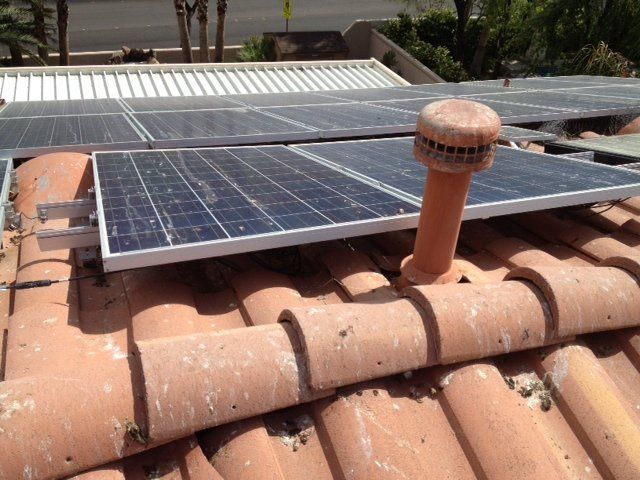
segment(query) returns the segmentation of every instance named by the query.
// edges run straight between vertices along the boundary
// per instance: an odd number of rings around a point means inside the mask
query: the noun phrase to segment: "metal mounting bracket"
[[[68,218],[72,218],[87,217],[97,209],[96,199],[86,198],[82,199],[61,202],[43,203],[36,204],[38,216],[43,223],[48,220],[52,220]]]
[[[99,228],[92,226],[82,226],[65,229],[61,229],[57,230],[53,229],[41,230],[36,233],[36,237],[40,251],[48,251],[66,249],[92,247],[100,245],[100,241]]]

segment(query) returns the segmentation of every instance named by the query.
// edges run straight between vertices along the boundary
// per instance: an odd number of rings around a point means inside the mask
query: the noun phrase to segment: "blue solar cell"
[[[392,133],[400,131],[411,131],[415,126],[417,119],[416,115],[406,112],[382,108],[370,104],[357,103],[302,106],[265,108],[260,110],[305,125],[321,132],[324,137],[343,135],[369,134],[378,133]]]
[[[104,115],[75,115],[51,117],[41,117],[6,119],[0,119],[0,151],[4,151],[14,156],[34,156],[38,154],[67,148],[76,151],[88,151],[122,148],[131,148],[147,146],[146,144],[124,114],[106,114]]]
[[[83,100],[80,99],[76,100],[34,101],[26,101],[10,102],[0,110],[0,118],[40,117],[45,116],[86,115],[116,113],[124,113],[125,110],[118,100],[112,99],[95,99]]]
[[[110,256],[159,248],[168,249],[211,242],[269,235],[362,222],[373,222],[395,217],[408,217],[417,214],[418,207],[326,166],[283,146],[229,148],[96,154],[94,159],[104,233],[108,250],[104,252],[106,262]],[[195,253],[193,258],[215,255],[215,248],[210,255]]]
[[[315,138],[313,131],[306,127],[279,119],[254,110],[244,108],[230,109],[144,113],[133,113],[132,115],[151,137],[155,146],[173,147],[182,146],[228,145],[277,140],[281,141],[302,138]]]
[[[193,110],[211,110],[227,108],[237,108],[241,105],[237,103],[219,96],[182,96],[178,97],[156,97],[130,98],[123,100],[133,112],[157,112],[170,111]]]
[[[483,207],[498,203],[520,202],[518,208],[508,212],[534,210],[587,202],[618,198],[616,194],[626,192],[627,187],[640,194],[640,175],[618,168],[504,147],[498,147],[494,163],[491,169],[474,174],[467,202],[467,207]],[[327,163],[350,172],[374,184],[381,184],[419,204],[422,197],[428,170],[414,158],[412,151],[413,138],[401,138],[302,145],[294,147],[298,151],[304,152]],[[558,204],[541,203],[537,200],[549,197],[557,198]]]

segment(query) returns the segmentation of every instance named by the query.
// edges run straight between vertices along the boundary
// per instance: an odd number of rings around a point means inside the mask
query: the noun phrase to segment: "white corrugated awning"
[[[8,68],[0,69],[0,97],[7,101],[22,101],[177,96],[305,91],[378,87],[403,85],[408,83],[376,60],[361,60],[310,62],[238,63],[229,64],[183,65],[125,65],[109,66]]]

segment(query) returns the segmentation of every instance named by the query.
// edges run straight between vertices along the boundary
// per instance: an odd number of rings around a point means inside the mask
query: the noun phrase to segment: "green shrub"
[[[452,52],[456,50],[456,36],[457,18],[454,10],[445,9],[441,10],[435,9],[431,9],[414,18],[413,26],[419,39],[435,46],[441,46],[445,47]]]
[[[454,60],[450,52],[446,47],[440,46],[436,47],[421,40],[419,40],[407,48],[407,52],[423,64],[447,81],[456,82],[467,80],[468,76],[461,62]]]
[[[597,45],[585,45],[575,57],[569,70],[573,74],[601,75],[608,76],[628,76],[631,70],[629,60],[619,53],[614,51],[604,42],[601,42]]]
[[[416,30],[414,26],[414,22],[411,16],[405,13],[400,13],[396,19],[392,19],[388,21],[379,28],[380,33],[381,33],[404,49],[405,48],[418,40],[419,40]]]
[[[255,62],[272,61],[276,59],[275,44],[273,39],[265,39],[264,37],[252,36],[249,39],[244,41],[242,49],[238,52],[237,59],[240,62]]]
[[[469,78],[461,62],[455,60],[451,53],[455,46],[456,15],[452,10],[429,10],[414,18],[404,13],[398,15],[398,18],[389,21],[379,29],[381,33],[404,49],[420,62],[447,81],[461,81]]]

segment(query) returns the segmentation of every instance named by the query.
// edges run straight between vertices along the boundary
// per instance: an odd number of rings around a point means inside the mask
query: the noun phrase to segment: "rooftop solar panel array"
[[[470,82],[457,84],[447,83],[384,88],[354,89],[335,91],[184,97],[163,97],[132,99],[76,100],[48,102],[14,102],[0,110],[0,152],[26,157],[58,150],[66,146],[73,151],[118,150],[124,148],[191,147],[225,145],[244,145],[269,142],[310,141],[321,138],[339,138],[414,132],[416,115],[426,104],[442,99],[454,97],[478,101],[494,109],[500,115],[503,125],[510,125],[611,115],[640,113],[639,81],[635,79],[613,79],[580,76],[533,79],[513,79],[511,87],[503,87],[500,82]],[[138,135],[136,129],[146,137],[146,146]]]
[[[413,158],[411,137],[301,145],[293,147],[278,146],[98,153],[93,156],[104,264],[107,271],[208,257],[413,227],[416,223],[428,170]],[[476,218],[615,199],[640,193],[640,172],[499,146],[492,169],[474,175],[465,211],[465,219]]]
[[[145,265],[165,263],[336,238],[346,235],[365,234],[415,226],[419,208],[411,204],[282,146],[186,150],[103,153],[94,155],[94,171],[99,209],[104,264],[107,271]]]
[[[498,147],[495,160],[491,169],[474,174],[465,211],[465,219],[478,218],[620,198],[640,193],[640,175],[619,168],[504,147]],[[418,206],[422,199],[427,169],[413,157],[411,138],[387,139],[326,143],[295,146],[295,150],[310,154],[321,161],[354,175],[372,184],[382,184]]]

